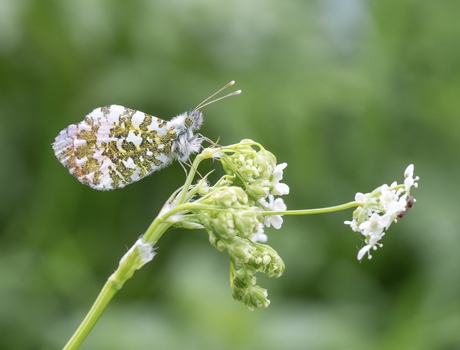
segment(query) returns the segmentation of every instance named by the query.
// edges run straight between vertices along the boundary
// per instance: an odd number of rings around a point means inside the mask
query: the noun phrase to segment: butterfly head
[[[203,122],[203,115],[201,111],[201,108],[225,98],[242,93],[240,89],[224,96],[211,100],[214,96],[223,90],[233,85],[236,82],[232,81],[223,87],[196,106],[193,110],[181,114],[170,121],[177,133],[177,137],[173,142],[172,151],[180,162],[184,162],[188,160],[190,155],[199,151],[203,140],[203,136],[194,134],[194,132],[200,128]]]
[[[191,111],[183,114],[185,115],[184,121],[184,125],[189,129],[192,131],[198,130],[201,126],[203,122],[203,115],[201,111],[197,109],[195,109]]]

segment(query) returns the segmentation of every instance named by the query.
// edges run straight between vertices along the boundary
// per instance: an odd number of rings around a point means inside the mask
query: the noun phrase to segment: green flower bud
[[[269,189],[266,187],[264,187],[256,185],[250,185],[246,186],[246,192],[249,198],[256,204],[259,200],[267,197],[269,193]]]
[[[233,263],[233,264],[237,266],[241,266],[249,261],[252,257],[256,249],[252,243],[252,242],[246,239],[242,239],[237,237],[232,241],[227,243],[227,248],[230,259]]]
[[[238,232],[238,236],[244,238],[250,238],[261,230],[263,218],[260,209],[256,207],[250,207],[252,208],[239,210],[234,213],[234,222],[235,228]]]
[[[240,269],[238,270],[233,270],[231,284],[232,282],[232,286],[239,290],[240,289],[245,289],[256,284],[256,278],[250,273],[248,273],[248,271],[244,269]]]
[[[262,307],[266,308],[271,302],[267,299],[268,294],[267,290],[260,287],[256,285],[256,279],[250,271],[245,269],[240,269],[233,271],[232,276],[231,284],[232,290],[232,295],[234,299],[243,303],[251,310]]]
[[[255,308],[268,307],[270,303],[268,299],[268,294],[267,290],[256,285],[252,285],[245,288],[239,288],[235,285],[232,285],[232,295],[234,299],[243,303],[247,306],[249,310],[253,311]]]
[[[253,243],[256,248],[251,258],[246,264],[254,271],[261,272],[265,274],[269,277],[279,278],[283,273],[285,268],[285,264],[276,251],[270,247],[270,246],[258,243]]]

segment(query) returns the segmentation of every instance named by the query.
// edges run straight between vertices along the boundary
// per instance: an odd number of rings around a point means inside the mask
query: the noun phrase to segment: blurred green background
[[[384,183],[402,180],[404,168],[412,162],[421,179],[415,207],[401,222],[391,228],[373,259],[360,263],[355,259],[362,241],[342,222],[351,218],[351,211],[321,216],[287,217],[281,231],[268,229],[269,242],[287,263],[284,276],[277,280],[259,279],[269,291],[270,308],[251,312],[232,299],[229,288],[227,256],[210,248],[205,231],[171,231],[161,239],[156,259],[135,274],[113,300],[81,349],[437,349],[460,349],[460,218],[458,214],[460,126],[460,1],[380,1],[346,0],[289,1],[267,0],[116,1],[102,0],[0,0],[0,313],[0,349],[60,349],[71,336],[123,254],[146,229],[169,195],[184,182],[184,173],[178,163],[122,190],[100,193],[78,183],[55,158],[50,145],[58,132],[69,124],[80,122],[91,109],[109,104],[121,104],[166,119],[191,108],[233,78],[244,94],[206,107],[203,134],[226,145],[249,137],[261,143],[287,165],[284,180],[292,190],[285,200],[289,208],[309,208],[339,204],[352,200],[357,191],[367,192]]]

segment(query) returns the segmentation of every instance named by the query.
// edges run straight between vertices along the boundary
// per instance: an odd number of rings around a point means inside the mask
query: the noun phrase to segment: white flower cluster
[[[349,225],[353,231],[358,232],[363,235],[365,244],[358,252],[357,259],[360,260],[367,254],[368,258],[372,259],[371,250],[376,250],[384,245],[380,241],[392,223],[403,217],[416,201],[411,195],[410,192],[411,187],[417,188],[419,177],[414,177],[414,167],[411,163],[406,169],[404,173],[405,180],[403,186],[394,182],[389,186],[385,184],[379,187],[370,193],[357,193],[354,200],[362,204],[353,212],[353,219],[344,223]]]

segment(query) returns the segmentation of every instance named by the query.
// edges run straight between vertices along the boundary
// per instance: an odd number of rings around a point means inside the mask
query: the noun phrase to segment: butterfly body
[[[59,133],[52,146],[55,154],[59,161],[82,183],[87,185],[96,190],[109,190],[123,187],[167,166],[175,160],[186,162],[192,154],[200,150],[203,137],[194,133],[203,124],[203,115],[200,109],[210,104],[230,96],[240,94],[241,90],[235,91],[222,97],[209,101],[214,96],[226,88],[233,85],[232,81],[210,96],[189,112],[185,112],[167,121],[136,110],[117,105],[112,105],[96,108],[86,116],[82,122],[70,125]]]

